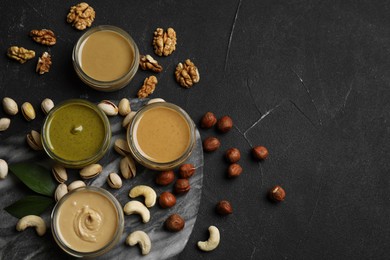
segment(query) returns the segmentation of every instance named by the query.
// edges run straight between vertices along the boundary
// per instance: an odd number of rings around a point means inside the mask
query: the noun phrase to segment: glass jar
[[[193,150],[196,142],[196,130],[195,125],[189,115],[180,107],[171,103],[165,102],[160,102],[147,105],[139,110],[134,117],[127,131],[127,141],[129,145],[131,154],[139,163],[148,168],[156,170],[167,170],[172,169],[180,165],[189,157]]]
[[[70,99],[54,107],[49,113],[46,118],[42,128],[42,141],[43,147],[50,158],[62,165],[69,168],[81,168],[98,161],[103,157],[110,145],[111,133],[110,123],[104,112],[91,102],[80,99]]]
[[[98,187],[88,186],[75,189],[63,196],[53,208],[51,216],[51,228],[53,237],[60,248],[70,255],[77,257],[96,257],[106,253],[114,247],[119,241],[122,235],[124,227],[124,216],[122,207],[116,198],[110,192]]]
[[[132,79],[138,70],[139,62],[139,51],[137,46],[132,37],[126,32],[118,27],[107,25],[100,25],[89,30],[80,37],[73,49],[72,58],[74,68],[77,74],[82,81],[89,86],[97,90],[104,91],[113,91],[118,90],[126,86]]]

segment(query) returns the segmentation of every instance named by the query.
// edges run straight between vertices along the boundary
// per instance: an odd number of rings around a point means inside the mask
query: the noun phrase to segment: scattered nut
[[[143,231],[133,231],[126,239],[126,244],[133,246],[139,244],[141,251],[142,255],[146,255],[150,252],[151,248],[151,241],[148,235]]]
[[[228,177],[231,178],[238,177],[242,172],[242,168],[238,163],[235,163],[231,164],[228,168]]]
[[[39,30],[32,30],[30,31],[30,35],[35,42],[45,45],[51,46],[56,44],[56,39],[55,35],[53,31],[48,29],[43,29]]]
[[[114,145],[114,150],[119,154],[123,156],[126,156],[130,154],[130,149],[128,144],[126,140],[118,138],[118,139],[115,140]]]
[[[22,47],[14,46],[13,46],[9,48],[7,54],[8,57],[14,59],[18,61],[22,64],[26,62],[26,61],[35,57],[35,53],[33,50],[29,50]]]
[[[66,182],[68,179],[68,177],[67,172],[65,167],[59,164],[55,164],[52,168],[52,171],[53,175],[57,182],[62,183]]]
[[[225,154],[226,159],[231,163],[235,163],[239,161],[241,157],[239,149],[235,148],[231,148],[227,150]]]
[[[141,216],[143,223],[145,223],[149,222],[150,218],[150,212],[146,206],[140,202],[135,200],[134,200],[126,203],[124,207],[124,213],[127,215],[138,214]]]
[[[184,228],[185,224],[185,222],[183,218],[178,214],[173,214],[169,216],[164,223],[166,229],[172,232],[176,232],[180,231]]]
[[[24,118],[28,121],[34,120],[36,116],[35,111],[31,103],[27,102],[24,102],[21,107],[22,115],[23,113]]]
[[[181,178],[187,179],[191,177],[195,172],[195,168],[196,170],[195,165],[187,163],[189,164],[184,164],[179,167],[179,174]]]
[[[158,185],[165,186],[166,186],[173,182],[175,178],[175,175],[173,171],[171,170],[167,170],[169,171],[164,171],[157,173],[155,181]]]
[[[135,177],[136,175],[136,168],[135,163],[133,159],[130,155],[126,155],[128,156],[123,157],[120,162],[120,170],[122,175],[125,179],[129,179]]]
[[[157,28],[155,32],[154,33],[153,43],[154,49],[155,54],[159,56],[168,56],[174,52],[176,48],[176,41],[177,43],[176,33],[173,28],[168,28],[166,32],[161,28]]]
[[[64,195],[68,193],[68,188],[66,184],[62,183],[58,185],[55,191],[55,195],[54,196],[56,201],[59,201]]]
[[[136,113],[137,112],[131,111],[130,113],[126,115],[122,122],[122,127],[127,128],[130,124]]]
[[[176,198],[172,193],[165,191],[166,192],[162,192],[159,198],[159,203],[162,208],[169,208],[173,207],[176,203]]]
[[[44,221],[41,217],[33,215],[27,215],[19,220],[17,223],[16,227],[17,231],[24,231],[26,228],[31,227],[35,227],[35,229],[37,233],[39,236],[43,236],[46,232],[47,227]]]
[[[267,148],[263,146],[255,146],[257,147],[253,147],[252,152],[253,156],[257,159],[260,160],[264,160],[268,157],[269,153]]]
[[[109,174],[107,178],[107,182],[110,187],[116,189],[120,189],[122,186],[122,180],[118,174],[114,172],[113,172]]]
[[[3,131],[7,130],[9,128],[11,121],[9,118],[0,118],[0,132]]]
[[[152,56],[148,55],[140,55],[140,60],[139,64],[142,70],[150,70],[157,73],[161,72],[163,70],[162,66],[158,64],[157,60],[155,60]]]
[[[129,99],[125,98],[122,98],[119,103],[118,107],[118,111],[121,116],[125,116],[129,114],[131,112],[131,108]]]
[[[145,98],[147,97],[154,92],[155,89],[158,82],[157,78],[154,76],[149,76],[151,77],[147,77],[144,81],[144,83],[143,85],[138,92],[138,98]]]
[[[223,215],[225,215],[232,214],[233,210],[231,205],[229,201],[225,200],[221,200],[223,201],[218,202],[216,206],[216,210],[218,214]]]
[[[209,136],[211,137],[207,137],[203,142],[203,150],[207,152],[211,152],[215,151],[219,148],[221,144],[219,140],[215,137]]]
[[[225,133],[229,131],[233,126],[233,122],[231,118],[228,116],[222,116],[217,122],[217,127],[220,132]]]
[[[41,103],[41,108],[45,115],[47,115],[54,106],[54,102],[50,99],[49,98],[45,98]]]
[[[108,100],[102,100],[98,105],[99,108],[108,116],[115,116],[117,115],[119,110],[117,106],[112,102]]]
[[[5,179],[7,177],[8,173],[8,166],[7,162],[3,159],[0,159],[0,179]]]
[[[165,100],[161,98],[152,98],[154,99],[150,99],[147,103],[147,105],[154,103],[163,102],[165,102]]]
[[[215,249],[216,249],[219,244],[220,240],[220,233],[217,227],[213,226],[211,226],[208,228],[210,235],[210,236],[208,240],[206,241],[198,241],[197,246],[198,244],[199,249],[200,249],[203,251],[211,251]]]
[[[73,190],[81,187],[85,187],[86,186],[85,182],[84,182],[80,180],[75,180],[77,181],[74,181],[68,185],[68,190],[69,192]]]
[[[187,193],[190,189],[190,184],[188,179],[177,179],[174,186],[174,192],[177,194],[182,194]]]
[[[44,52],[41,57],[39,57],[36,68],[36,72],[40,74],[41,75],[45,73],[49,72],[51,65],[52,65],[51,56],[48,52]]]
[[[4,110],[8,115],[12,115],[12,116],[17,114],[19,110],[18,111],[18,106],[16,102],[12,98],[6,97],[4,97],[2,101],[3,108]]]
[[[186,59],[183,66],[182,62],[178,64],[176,68],[175,75],[176,80],[182,87],[187,88],[191,88],[194,84],[199,82],[200,78],[200,75],[198,69],[190,59]]]
[[[27,133],[26,139],[29,146],[34,150],[38,151],[43,150],[43,147],[40,133],[34,130],[32,130],[28,135]]]
[[[212,127],[216,124],[217,120],[213,112],[208,112],[202,117],[201,122],[201,127],[207,129]]]
[[[93,8],[86,3],[82,2],[70,8],[70,11],[67,16],[67,22],[72,24],[75,28],[79,30],[83,30],[91,26],[95,18],[95,12]]]
[[[129,195],[131,198],[135,198],[139,196],[144,196],[145,200],[145,206],[149,208],[154,206],[155,205],[157,196],[156,193],[153,188],[150,187],[145,185],[137,185],[130,190]]]
[[[278,185],[276,186],[275,186],[269,191],[269,195],[272,200],[276,202],[279,202],[284,201],[286,194],[285,190],[282,187]]]
[[[101,173],[103,169],[102,165],[98,164],[92,164],[90,165],[89,165],[80,170],[80,174],[81,178],[85,179],[89,179],[93,178],[97,176]]]

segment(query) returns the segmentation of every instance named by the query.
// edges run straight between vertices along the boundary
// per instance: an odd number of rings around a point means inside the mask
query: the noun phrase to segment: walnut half
[[[184,64],[180,63],[178,64],[176,68],[175,75],[177,81],[182,87],[189,88],[193,86],[193,84],[198,83],[200,79],[200,75],[198,69],[190,59],[186,59]]]
[[[7,56],[18,61],[23,64],[24,63],[28,60],[33,58],[35,57],[35,53],[33,50],[29,50],[22,47],[15,46],[11,46],[8,50],[7,52]]]
[[[144,80],[144,84],[143,85],[138,92],[138,98],[145,98],[147,97],[154,92],[156,86],[158,82],[157,78],[154,76],[150,76]]]
[[[67,16],[67,22],[72,24],[75,28],[79,30],[83,30],[91,26],[95,18],[95,12],[93,8],[88,4],[84,2],[83,2],[69,8],[71,9]]]
[[[51,46],[56,44],[56,38],[54,32],[50,30],[46,29],[41,29],[43,30],[31,30],[30,35],[35,42],[45,45]]]
[[[36,72],[42,75],[43,74],[49,72],[51,64],[52,64],[51,57],[49,53],[45,51],[39,59],[36,68]]]
[[[157,28],[155,32],[154,33],[154,37],[153,41],[154,51],[158,56],[168,56],[174,52],[176,48],[176,41],[177,43],[176,33],[173,28],[168,28],[166,32],[161,28]]]
[[[139,66],[140,64],[141,69],[146,70],[150,70],[158,73],[162,71],[162,66],[158,64],[157,60],[156,60],[152,57],[149,55],[140,55],[140,61]]]

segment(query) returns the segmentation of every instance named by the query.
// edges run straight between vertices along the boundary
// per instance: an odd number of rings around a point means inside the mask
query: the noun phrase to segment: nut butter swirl
[[[96,242],[98,235],[99,237],[99,232],[102,226],[103,220],[102,213],[87,206],[84,206],[78,210],[75,217],[73,222],[73,226],[74,230],[78,237],[85,241],[92,242]]]

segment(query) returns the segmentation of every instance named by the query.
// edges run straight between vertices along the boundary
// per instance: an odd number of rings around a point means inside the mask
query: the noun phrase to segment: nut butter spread
[[[164,107],[155,107],[144,112],[136,128],[136,145],[146,158],[148,158],[153,161],[161,163],[174,161],[184,154],[190,143],[190,128],[184,117],[176,111],[170,108]]]
[[[58,209],[58,216],[56,225],[60,236],[68,247],[79,252],[92,252],[100,249],[108,244],[113,238],[118,227],[118,213],[113,203],[105,196],[97,192],[89,190],[83,190],[71,194]]]

